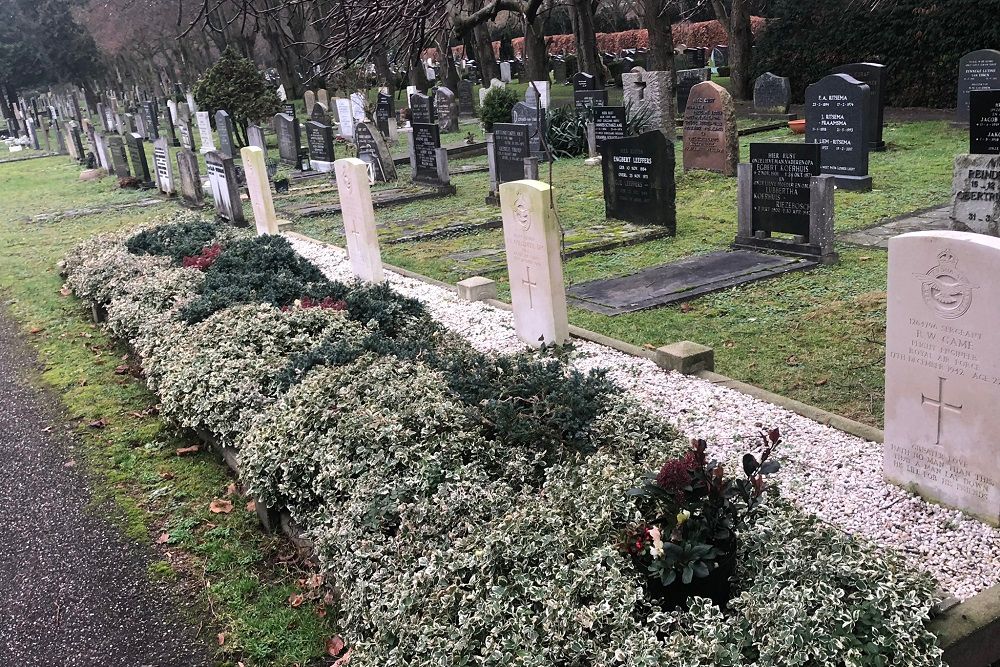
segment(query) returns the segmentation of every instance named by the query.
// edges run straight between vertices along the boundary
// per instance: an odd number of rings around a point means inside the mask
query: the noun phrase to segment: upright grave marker
[[[205,155],[208,176],[214,201],[217,217],[238,226],[245,226],[246,222],[243,212],[233,158],[216,151],[212,151]]]
[[[225,110],[220,110],[215,114],[216,128],[219,140],[218,152],[231,158],[236,158],[236,152],[233,134],[234,129],[231,117]]]
[[[996,304],[1000,303],[1000,283],[991,279],[1000,260],[1000,238],[950,230],[902,234],[889,240],[888,299],[886,349],[884,474],[888,480],[915,491],[924,498],[961,510],[995,526],[1000,525],[1000,464],[996,436],[999,428],[997,406],[1000,402],[1000,344],[995,333],[998,323]]]
[[[154,165],[156,180],[156,184],[159,191],[169,196],[173,195],[175,191],[173,180],[173,175],[169,152],[169,144],[167,140],[162,137],[153,142]]]
[[[1000,155],[960,154],[955,157],[953,177],[951,226],[953,230],[974,232],[1000,238]]]
[[[130,177],[131,173],[126,151],[125,142],[121,136],[115,135],[109,135],[107,141],[110,161],[113,173],[120,179]]]
[[[709,80],[709,70],[706,68],[691,69],[679,70],[677,74],[676,95],[677,93],[677,114],[684,114],[690,93],[691,89],[698,84]]]
[[[459,104],[459,113],[463,115],[474,115],[475,112],[473,98],[473,82],[464,79],[459,82],[457,91]]]
[[[545,108],[540,109],[528,105],[523,102],[519,102],[513,106],[511,111],[513,123],[525,124],[528,128],[531,154],[542,162],[547,159],[542,140],[546,131],[545,126]]]
[[[795,119],[795,114],[789,114],[791,98],[790,78],[778,76],[770,72],[766,72],[755,80],[753,96],[753,103],[754,111],[751,115],[755,117],[786,119]]]
[[[638,131],[660,130],[672,142],[676,136],[676,127],[674,113],[674,92],[673,79],[670,73],[665,71],[647,71],[639,69],[622,74],[624,106],[631,106],[634,113],[643,113],[648,115],[648,120]]]
[[[350,100],[345,98],[336,98],[336,105],[338,117],[339,132],[341,136],[345,137],[349,140],[353,138],[354,132],[354,119]]]
[[[683,170],[704,170],[716,172],[728,176],[735,176],[739,155],[739,142],[736,124],[735,107],[732,97],[726,89],[711,80],[695,85],[691,90],[685,113],[683,131]]]
[[[846,74],[868,86],[870,93],[870,101],[866,127],[870,150],[877,151],[885,151],[883,136],[885,94],[887,70],[885,66],[877,63],[853,63],[833,68],[832,73]]]
[[[676,233],[675,191],[674,170],[675,161],[673,144],[660,131],[650,131],[634,137],[605,141],[601,151],[605,207],[607,217],[632,222],[666,227],[671,235]]]
[[[157,108],[155,102],[151,100],[143,103],[142,110],[143,114],[142,117],[145,131],[144,134],[145,138],[150,141],[156,141],[159,137],[159,128]]]
[[[834,248],[833,177],[821,176],[821,149],[819,145],[808,143],[751,143],[750,148],[750,164],[739,164],[738,197],[738,230],[734,246],[759,250],[767,250],[815,259],[828,264],[838,261]],[[790,238],[774,237],[775,233],[791,235]]]
[[[806,88],[806,141],[821,145],[821,172],[835,176],[835,184],[842,189],[866,191],[871,190],[872,180],[868,173],[869,161],[869,142],[866,127],[869,117],[870,92],[867,86],[845,74],[831,74]]]
[[[437,121],[442,133],[457,132],[459,128],[458,115],[459,117],[459,110],[458,101],[454,93],[448,87],[442,86],[437,89],[435,96],[435,107],[437,111],[438,117]]]
[[[368,166],[358,158],[345,158],[335,161],[335,172],[345,230],[349,258],[353,274],[365,282],[380,283],[385,280],[380,251],[368,175]]]
[[[202,208],[204,204],[204,197],[199,168],[198,158],[191,149],[181,149],[176,155],[179,178],[179,187],[182,203],[188,207],[198,209]]]
[[[530,156],[530,149],[529,130],[527,125],[515,123],[493,123],[493,168],[497,184],[524,179],[524,159]]]
[[[447,162],[447,151],[441,148],[440,141],[440,128],[435,124],[413,124],[413,131],[411,139],[411,155],[412,181],[442,186],[450,184]]]
[[[521,180],[499,185],[505,247],[516,333],[525,343],[537,347],[543,344],[562,344],[569,341],[567,312],[560,249],[561,236],[555,214],[550,186],[539,181]]]
[[[375,109],[376,123],[378,129],[384,138],[389,139],[390,135],[390,130],[389,125],[394,116],[393,100],[392,96],[384,92],[379,92],[378,95]]]
[[[241,149],[241,157],[246,176],[246,180],[256,228],[259,235],[272,234],[278,234],[278,226],[271,191],[271,185],[266,163],[266,152],[256,146],[249,146]]]
[[[432,98],[419,92],[410,96],[409,101],[412,124],[430,124],[436,122]]]
[[[133,132],[127,139],[127,147],[132,166],[131,172],[135,178],[142,182],[143,187],[149,188],[153,186],[146,155],[144,148],[142,135]]]
[[[195,114],[198,128],[200,145],[200,151],[203,155],[215,150],[210,115],[208,111],[199,111]]]
[[[333,131],[329,125],[310,120],[306,124],[306,135],[310,158],[310,166],[312,170],[320,172],[332,172],[334,167],[335,153]],[[314,108],[320,107],[318,102]]]
[[[970,95],[970,121],[969,125],[970,147],[970,153],[985,155],[1000,155],[1000,90],[989,91],[973,91]]]
[[[247,136],[249,145],[259,147],[266,155],[267,145],[265,137],[262,128],[256,125],[249,125],[247,129]]]
[[[974,91],[1000,89],[1000,51],[991,49],[984,49],[968,53],[960,59],[959,64],[956,121],[960,123],[969,123],[970,93]]]
[[[298,121],[295,116],[286,114],[276,114],[273,123],[278,140],[279,156],[282,163],[296,168],[300,168],[301,141]]]
[[[397,177],[394,161],[382,135],[377,129],[373,129],[370,123],[364,122],[356,123],[354,140],[358,153],[358,158],[368,165],[371,178],[374,182],[384,182],[395,181]]]
[[[608,93],[606,89],[598,90],[580,90],[574,91],[574,108],[579,112],[601,106],[606,106],[608,102]]]

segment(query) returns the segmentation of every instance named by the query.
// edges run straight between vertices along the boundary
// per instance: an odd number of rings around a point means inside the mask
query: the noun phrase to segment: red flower
[[[221,253],[222,249],[220,244],[215,244],[205,248],[197,255],[190,257],[186,257],[182,259],[182,265],[186,268],[194,268],[204,272],[214,263]]]

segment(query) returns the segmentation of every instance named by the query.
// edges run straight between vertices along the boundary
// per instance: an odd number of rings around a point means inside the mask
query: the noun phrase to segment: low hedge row
[[[228,230],[192,226],[187,234],[173,221],[144,233],[161,244],[154,254],[132,254],[153,244],[126,233],[85,242],[66,258],[67,283],[81,296],[107,306],[109,327],[139,350],[149,383],[162,399],[164,413],[180,425],[207,432],[238,448],[243,479],[264,503],[287,509],[313,539],[323,572],[339,593],[338,610],[354,665],[809,665],[940,665],[940,652],[922,624],[933,601],[931,580],[908,569],[896,554],[879,552],[798,513],[773,496],[760,523],[741,540],[738,593],[726,613],[700,598],[686,611],[664,611],[644,596],[640,573],[618,548],[623,529],[638,518],[635,502],[626,492],[648,471],[685,448],[670,426],[627,398],[601,374],[574,372],[566,349],[502,357],[478,353],[386,287],[338,286],[335,300],[272,298],[265,285],[276,268],[254,257],[278,258],[304,286],[327,285],[280,239],[237,238]],[[184,317],[212,289],[210,273],[224,270],[260,286],[258,303],[240,296],[195,322]],[[184,260],[218,246],[210,266],[184,267]],[[360,314],[399,307],[394,318]]]

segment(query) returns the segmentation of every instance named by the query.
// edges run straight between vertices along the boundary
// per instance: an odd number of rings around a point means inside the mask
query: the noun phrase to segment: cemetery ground
[[[55,266],[69,248],[92,235],[139,223],[165,211],[166,206],[146,206],[115,211],[113,207],[140,203],[149,193],[118,189],[112,178],[91,184],[77,181],[78,169],[62,157],[0,165],[0,222],[0,301],[38,355],[37,368],[21,368],[26,381],[55,396],[65,419],[46,425],[43,431],[69,435],[71,446],[65,453],[65,472],[83,475],[92,494],[89,513],[97,524],[110,523],[135,550],[150,579],[176,593],[182,623],[190,627],[197,643],[220,656],[210,664],[283,665],[304,664],[326,654],[325,642],[336,635],[333,621],[310,596],[310,588],[300,584],[308,574],[289,542],[262,534],[256,515],[234,488],[230,471],[213,452],[184,450],[194,444],[165,426],[156,409],[157,399],[135,375],[135,359],[88,319],[79,301],[59,291],[62,283]],[[31,601],[41,624],[31,636],[46,636],[46,628],[62,619],[72,618],[71,600],[41,599]],[[31,222],[32,214],[105,208],[98,213]],[[129,576],[134,569],[123,564],[121,576]],[[49,543],[56,559],[59,548]]]

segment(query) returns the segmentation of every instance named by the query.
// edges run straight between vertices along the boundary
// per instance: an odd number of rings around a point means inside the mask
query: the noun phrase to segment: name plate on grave
[[[493,128],[493,147],[496,177],[498,183],[520,180],[524,179],[524,158],[530,157],[529,130],[528,125],[511,123],[494,123]]]
[[[413,124],[412,138],[416,162],[416,177],[422,179],[437,180],[437,159],[436,152],[440,145],[440,128],[435,124]]]
[[[810,224],[811,178],[820,174],[820,147],[814,144],[768,143],[750,143],[750,163],[752,167],[752,227],[754,231],[780,232],[804,236],[808,236]]]
[[[605,141],[625,138],[626,114],[624,107],[599,106],[593,108],[593,118],[596,145],[599,151]]]

